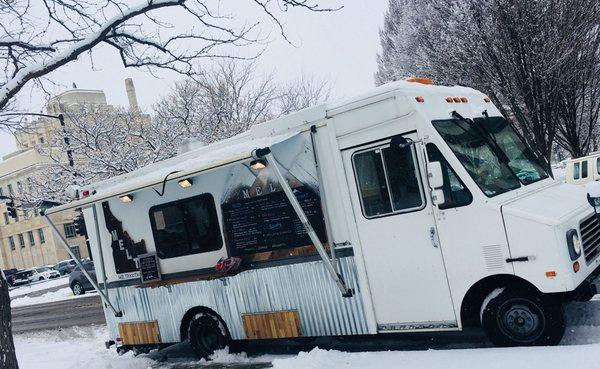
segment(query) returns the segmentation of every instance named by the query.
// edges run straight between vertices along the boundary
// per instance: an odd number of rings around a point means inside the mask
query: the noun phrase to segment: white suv
[[[47,267],[37,267],[39,268],[34,268],[35,272],[41,276],[42,277],[37,279],[37,280],[58,278],[60,277],[60,273],[58,271],[51,269]]]

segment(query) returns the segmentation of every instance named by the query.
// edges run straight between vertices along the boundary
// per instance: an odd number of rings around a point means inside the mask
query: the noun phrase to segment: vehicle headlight
[[[581,243],[577,230],[573,229],[569,229],[571,230],[567,231],[566,237],[569,250],[569,253],[572,260],[576,260],[581,254]]]

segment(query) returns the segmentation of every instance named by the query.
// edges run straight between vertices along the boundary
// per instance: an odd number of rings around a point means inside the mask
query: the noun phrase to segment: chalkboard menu
[[[161,276],[158,263],[158,259],[155,253],[147,253],[138,256],[139,267],[140,269],[140,274],[142,283],[152,282],[161,280]]]
[[[268,251],[311,245],[312,242],[289,202],[283,190],[271,193],[222,204],[225,231],[230,254],[236,256]],[[319,196],[309,188],[304,186],[292,189],[293,190],[309,221],[322,242],[326,242],[326,235],[324,221]]]

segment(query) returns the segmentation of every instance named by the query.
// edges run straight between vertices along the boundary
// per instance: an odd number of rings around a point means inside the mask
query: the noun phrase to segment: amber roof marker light
[[[433,81],[430,79],[422,77],[412,77],[405,80],[408,82],[419,83],[427,85],[433,85]]]

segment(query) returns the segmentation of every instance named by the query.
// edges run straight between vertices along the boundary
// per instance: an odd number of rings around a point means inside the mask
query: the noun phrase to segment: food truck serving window
[[[208,193],[197,196],[155,206],[150,209],[149,214],[158,258],[164,259],[213,251],[220,250],[223,244],[213,196]]]

